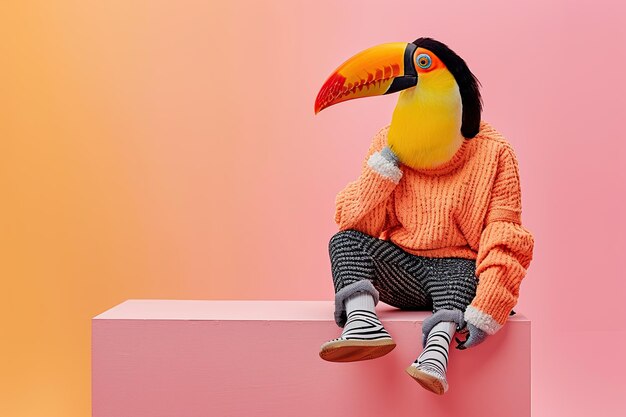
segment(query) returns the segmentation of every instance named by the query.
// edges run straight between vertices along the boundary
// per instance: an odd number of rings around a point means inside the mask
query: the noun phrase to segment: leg
[[[474,297],[476,292],[477,280],[475,276],[475,261],[458,258],[439,258],[432,259],[433,267],[433,273],[426,284],[429,292],[433,298],[434,314],[423,323],[423,332],[427,337],[424,342],[424,350],[413,364],[407,368],[407,372],[424,387],[438,394],[444,394],[448,388],[446,377],[449,353],[449,346],[456,331],[464,327],[463,313]]]
[[[433,304],[424,284],[428,271],[424,258],[416,257],[405,252],[391,242],[375,238],[354,230],[347,230],[336,234],[331,238],[329,246],[332,273],[335,290],[335,320],[339,327],[344,327],[347,317],[344,302],[350,295],[361,291],[371,293],[377,305],[379,300],[396,307],[404,309],[418,309],[422,310],[431,309]]]
[[[429,308],[432,304],[419,280],[414,279],[404,268],[413,268],[412,272],[425,274],[425,269],[420,270],[410,263],[412,257],[390,242],[378,239],[353,230],[349,230],[335,234],[330,242],[329,248],[335,291],[335,319],[337,324],[344,329],[341,336],[323,344],[319,355],[326,360],[337,361],[351,361],[378,357],[392,350],[396,346],[376,315],[374,307],[380,299],[392,305],[408,308],[415,307]]]

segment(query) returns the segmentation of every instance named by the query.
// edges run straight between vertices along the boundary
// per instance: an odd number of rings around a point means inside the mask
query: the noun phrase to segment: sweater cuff
[[[383,177],[391,181],[396,184],[398,184],[402,176],[402,172],[399,167],[389,160],[384,157],[380,152],[374,152],[369,158],[367,163],[369,167]]]
[[[488,314],[475,307],[470,305],[465,311],[464,316],[465,321],[470,323],[490,335],[495,334],[502,326],[502,324],[498,323],[495,319]]]

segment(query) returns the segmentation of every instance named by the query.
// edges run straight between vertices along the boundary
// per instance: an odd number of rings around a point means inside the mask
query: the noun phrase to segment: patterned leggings
[[[335,322],[343,328],[347,319],[344,303],[346,298],[358,291],[367,291],[373,295],[376,303],[380,300],[390,305],[401,309],[418,310],[432,310],[433,313],[441,309],[458,310],[464,312],[475,296],[478,281],[475,275],[476,264],[475,260],[451,257],[447,258],[431,258],[413,255],[406,252],[392,242],[375,238],[355,230],[346,230],[336,234],[330,239],[329,250],[333,280],[335,288]]]

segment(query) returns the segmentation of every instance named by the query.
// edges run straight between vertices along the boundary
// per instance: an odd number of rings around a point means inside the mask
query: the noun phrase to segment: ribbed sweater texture
[[[371,168],[367,162],[370,156],[387,145],[388,125],[380,130],[373,139],[358,179],[350,183],[337,195],[335,218],[340,230],[354,229],[375,237],[391,241],[409,253],[427,257],[457,257],[476,260],[476,275],[479,281],[475,298],[470,305],[498,328],[503,325],[518,300],[520,286],[532,259],[534,240],[532,235],[522,224],[521,190],[517,160],[509,142],[490,125],[482,121],[478,135],[471,139],[466,139],[452,158],[443,164],[431,169],[414,169],[401,164],[402,177],[397,183]]]

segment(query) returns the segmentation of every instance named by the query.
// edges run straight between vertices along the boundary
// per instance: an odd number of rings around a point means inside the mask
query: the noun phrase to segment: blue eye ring
[[[416,58],[416,62],[419,68],[424,69],[428,69],[432,64],[432,60],[431,58],[428,54],[422,53],[423,54],[419,54]]]

